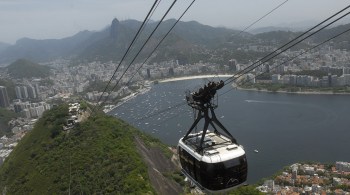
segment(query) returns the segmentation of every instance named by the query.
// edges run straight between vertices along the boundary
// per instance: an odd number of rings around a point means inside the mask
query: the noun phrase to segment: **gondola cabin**
[[[193,93],[187,92],[186,99],[189,106],[198,111],[197,116],[187,133],[179,140],[178,147],[178,152],[182,171],[193,183],[204,191],[210,193],[223,193],[245,183],[247,176],[248,167],[244,149],[217,118],[214,111],[217,106],[215,103],[214,98],[217,90],[222,88],[225,83],[221,80],[219,83],[211,82],[201,88],[196,92]],[[204,119],[204,124],[203,131],[196,133],[192,133],[202,119]],[[208,129],[210,125],[215,131],[211,133]]]
[[[245,184],[247,177],[247,170],[248,170],[245,152],[242,146],[234,143],[228,138],[221,134],[216,134],[212,132],[206,131],[201,152],[198,152],[199,143],[202,137],[202,132],[188,135],[185,141],[183,137],[179,140],[178,147],[178,152],[180,161],[182,168],[182,172],[193,182],[200,188],[205,191],[211,193],[221,193],[232,189],[240,185]]]

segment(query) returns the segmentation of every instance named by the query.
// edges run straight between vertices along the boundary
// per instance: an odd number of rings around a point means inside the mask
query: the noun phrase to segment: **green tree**
[[[117,192],[121,194],[154,194],[155,192],[148,177],[147,168],[135,145],[134,138],[143,134],[127,124],[113,117],[98,113],[86,121],[70,129],[69,133],[62,131],[62,126],[68,114],[68,105],[64,104],[45,112],[42,117],[37,122],[33,130],[26,134],[0,168],[0,190],[1,192],[6,188],[8,194],[26,194],[29,192],[33,194],[64,194],[68,193],[69,185],[72,193],[82,193],[91,194],[100,193],[105,194]],[[146,138],[145,141],[149,144],[156,144],[156,141],[149,142]],[[139,136],[143,138],[147,136]]]
[[[256,189],[256,186],[252,186],[250,185],[248,186],[243,186],[239,187],[236,189],[228,193],[231,195],[261,195],[265,194]]]

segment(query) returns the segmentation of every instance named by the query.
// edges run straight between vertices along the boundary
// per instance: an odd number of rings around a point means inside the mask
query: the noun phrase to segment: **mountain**
[[[118,61],[122,56],[131,42],[133,37],[136,32],[131,29],[127,26],[121,25],[117,19],[114,19],[110,27],[102,31],[94,33],[89,39],[89,40],[81,44],[86,46],[81,52],[77,53],[79,59],[90,61]]]
[[[7,67],[7,71],[8,73],[11,77],[20,79],[23,78],[42,77],[48,77],[50,73],[50,68],[46,66],[40,65],[31,61],[24,59],[19,59],[12,63]]]
[[[271,31],[269,32],[261,33],[254,36],[257,38],[261,40],[262,40],[267,43],[271,42],[278,43],[286,43],[296,37],[297,37],[298,33],[297,32],[285,31]]]
[[[274,26],[270,26],[255,28],[254,28],[248,31],[251,33],[254,34],[264,33],[274,31],[286,31],[299,32],[304,31],[310,28],[318,23],[318,21],[314,20],[304,20],[306,21],[294,22],[287,22],[278,24]],[[348,21],[347,23],[349,23]]]
[[[273,31],[256,34],[254,37],[259,39],[260,40],[266,45],[270,43],[277,45],[282,45],[290,41],[295,38],[303,32],[282,31],[278,30],[279,31]],[[349,29],[350,29],[350,24],[343,24],[345,25],[334,26],[336,27],[327,28],[314,35],[307,39],[307,41],[311,41],[315,43],[320,43],[329,39],[330,38],[335,36]],[[350,41],[350,32],[347,32],[337,38],[336,38],[331,41],[332,45],[335,49],[345,49],[349,50],[350,48],[349,39]],[[310,48],[310,44],[306,42],[302,42],[292,48],[293,50]]]
[[[343,24],[345,25],[340,25],[335,27],[326,29],[315,35],[316,36],[312,39],[316,42],[322,42],[332,37],[349,29],[350,29],[350,24]],[[336,48],[350,50],[350,32],[348,32],[332,40],[332,44],[334,48]]]
[[[240,34],[239,31],[220,27],[213,27],[193,21],[185,22],[180,21],[169,35],[159,47],[149,60],[150,63],[163,61],[178,60],[180,64],[195,63],[199,61],[226,64],[228,60],[234,58],[243,63],[247,63],[265,55],[266,53],[259,51],[253,51],[248,48],[251,46],[275,46],[283,44],[297,36],[300,32],[294,31],[292,27],[269,27],[253,30],[254,34],[245,32]],[[25,38],[18,40],[15,45],[6,47],[0,54],[0,63],[8,63],[20,58],[24,58],[39,62],[42,61],[48,61],[57,58],[68,58],[73,59],[77,63],[81,62],[100,61],[104,62],[111,61],[119,61],[127,49],[142,22],[131,20],[120,21],[114,18],[112,23],[107,27],[102,30],[97,32],[83,31],[71,37],[62,39],[36,40]],[[146,58],[172,25],[177,21],[174,19],[170,19],[163,22],[146,45],[135,62],[142,62]],[[151,21],[143,30],[140,37],[133,47],[125,61],[127,63],[131,61],[141,47],[143,43],[159,22]],[[324,31],[309,40],[317,40],[322,36],[335,29],[340,27],[335,27]],[[346,50],[349,46],[344,42],[335,46]],[[303,43],[295,49],[308,47],[308,43]],[[346,41],[347,37],[342,40]]]
[[[124,122],[113,117],[102,114],[98,114],[68,131],[63,131],[61,126],[65,123],[68,112],[68,105],[63,105],[54,108],[43,115],[36,124],[32,131],[26,134],[0,168],[0,192],[7,194],[66,194],[70,192],[74,194],[118,193],[123,194],[154,194],[155,191],[151,184],[150,179],[147,173],[147,166],[138,151],[135,142],[135,137],[139,137],[149,148],[155,145],[166,148],[153,138],[149,138]]]
[[[177,60],[181,62],[198,62],[201,58],[203,53],[206,53],[207,48],[213,48],[226,40],[226,38],[236,31],[223,28],[216,28],[201,24],[192,20],[191,22],[179,22],[167,38],[160,46],[154,56],[152,56],[152,61]],[[118,20],[114,19],[110,28],[105,29],[104,31],[100,32],[95,35],[99,34],[100,39],[98,39],[84,50],[80,56],[80,59],[107,61],[113,60],[116,61],[120,60],[122,56],[131,42],[139,27],[142,23],[135,20],[128,20],[120,22]],[[140,57],[137,58],[137,62],[143,61],[168,31],[176,21],[174,18],[163,22],[159,27],[140,54]],[[159,22],[152,22],[147,25],[135,45],[129,56],[135,56],[136,52],[140,49],[143,43],[151,33],[158,23]],[[133,57],[129,57],[126,61],[130,61]],[[190,55],[193,59],[187,59]]]
[[[54,39],[38,40],[27,38],[23,38],[17,41],[16,44],[8,47],[0,53],[0,63],[7,63],[12,62],[20,58],[24,58],[36,61],[46,61],[57,58],[61,57],[74,55],[78,51],[82,49],[79,44],[83,42],[89,38],[93,33],[89,31],[82,31],[73,36],[61,39]]]
[[[0,52],[0,63],[10,62],[20,58],[24,58],[40,62],[62,57],[68,57],[79,60],[88,61],[92,61],[96,60],[103,61],[119,61],[131,42],[139,27],[141,22],[134,20],[128,20],[120,22],[115,18],[109,27],[101,31],[97,32],[83,31],[71,37],[60,39],[37,40],[26,38],[18,40],[15,45],[7,47],[3,52]],[[181,58],[181,56],[190,56],[189,51],[196,51],[193,55],[196,59],[196,52],[201,54],[206,53],[206,48],[215,47],[226,41],[227,37],[238,31],[222,28],[216,28],[201,24],[192,20],[191,22],[179,22],[170,35],[171,38],[166,39],[167,42],[162,44],[159,50],[164,52],[154,59],[159,60],[169,60],[168,55],[174,59]],[[169,20],[164,21],[141,53],[139,61],[149,55],[150,50],[154,47],[176,21],[174,18]],[[135,48],[140,48],[141,44],[151,32],[158,22],[150,22],[143,31],[144,36],[140,36],[139,41],[135,44]],[[136,55],[135,51],[129,55],[131,56]],[[175,50],[171,46],[176,46]],[[129,56],[129,61],[132,59]]]
[[[293,31],[293,29],[286,27],[281,27],[270,26],[266,27],[264,27],[256,28],[248,31],[253,34],[257,34],[269,32],[274,31]]]
[[[184,178],[175,166],[172,160],[176,161],[168,147],[155,138],[142,133],[125,122],[102,113],[97,113],[74,127],[68,131],[63,131],[62,127],[66,122],[68,114],[68,105],[64,104],[45,112],[41,118],[37,121],[33,129],[25,135],[7,158],[0,168],[0,193],[5,194],[123,194],[184,194],[190,193],[188,185],[185,186]],[[252,186],[241,186],[229,194],[261,194]],[[187,191],[183,191],[183,186]]]
[[[10,45],[10,44],[5,43],[1,42],[0,43],[0,53],[7,49]]]
[[[289,28],[275,28],[269,27],[268,32],[255,34],[245,33],[239,33],[239,31],[225,28],[217,28],[201,24],[195,21],[185,22],[180,21],[152,56],[149,61],[149,63],[173,60],[177,60],[181,64],[195,63],[200,61],[224,64],[230,59],[234,58],[243,63],[247,63],[250,61],[255,60],[267,54],[266,52],[248,51],[243,51],[240,49],[252,46],[280,45],[289,41],[298,36],[302,32],[289,31]],[[93,43],[82,52],[80,59],[107,61],[114,60],[118,61],[126,50],[129,43],[141,24],[141,22],[134,20],[119,21],[114,20],[111,26],[103,31],[98,33],[100,38]],[[174,18],[163,22],[135,61],[139,62],[145,59],[168,30],[176,21]],[[141,48],[140,42],[144,41],[158,23],[153,21],[145,27],[143,31],[143,36],[139,36],[139,41],[135,44],[134,48]],[[309,47],[308,43],[304,42],[294,47],[293,49],[303,49]],[[310,40],[317,41],[322,34],[321,33],[309,39]],[[129,56],[135,56],[135,50],[129,54]],[[112,38],[113,33],[115,36],[115,43]],[[125,60],[128,62],[132,59],[130,57]],[[323,31],[321,32],[326,32],[334,28]],[[114,29],[112,34],[110,30]]]

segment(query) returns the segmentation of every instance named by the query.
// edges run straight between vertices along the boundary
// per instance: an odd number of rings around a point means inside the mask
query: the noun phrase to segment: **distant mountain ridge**
[[[75,53],[75,50],[80,50],[79,45],[88,39],[93,33],[89,31],[82,31],[73,36],[61,39],[52,39],[38,40],[27,38],[23,38],[18,40],[15,45],[8,46],[5,50],[0,53],[0,63],[9,63],[14,61],[20,58],[24,58],[29,59],[35,61],[46,61],[60,57],[69,56]]]
[[[1,42],[0,43],[0,53],[7,49],[10,45],[10,44],[5,43]]]
[[[223,63],[232,58],[245,61],[252,60],[251,57],[257,55],[253,53],[245,53],[237,49],[259,44],[263,43],[268,45],[275,44],[282,44],[284,40],[289,40],[297,36],[298,32],[289,31],[288,28],[278,28],[270,27],[255,31],[264,33],[252,34],[246,32],[238,34],[240,31],[219,27],[213,27],[201,24],[195,21],[183,22],[180,21],[151,58],[151,63],[156,62],[172,60],[178,60],[183,64],[197,62],[201,60],[206,62]],[[74,59],[78,61],[119,61],[126,50],[141,24],[141,21],[131,20],[120,21],[115,18],[109,27],[97,32],[85,31],[80,32],[70,37],[59,39],[55,39],[37,40],[26,38],[18,40],[15,45],[6,45],[0,44],[0,64],[10,63],[20,58],[25,58],[37,62],[49,61],[58,58],[67,58]],[[136,60],[136,62],[140,62],[148,56],[150,52],[168,30],[176,21],[175,18],[164,21]],[[130,61],[141,46],[142,41],[146,39],[158,22],[151,22],[146,27],[139,38],[129,56],[126,60]],[[339,32],[337,29],[344,30],[350,24],[346,24],[322,31],[311,39],[315,40],[319,40],[332,32]],[[349,46],[343,44],[338,47],[347,49]],[[343,40],[349,39],[349,35],[344,37]]]
[[[270,32],[275,31],[290,31],[295,32],[295,30],[291,28],[285,27],[279,27],[270,26],[266,27],[256,28],[249,31],[250,33],[254,34],[258,34]]]

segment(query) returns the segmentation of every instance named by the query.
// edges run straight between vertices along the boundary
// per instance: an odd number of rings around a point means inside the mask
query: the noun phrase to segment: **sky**
[[[0,42],[13,44],[19,39],[25,37],[36,39],[55,39],[71,36],[83,30],[98,31],[109,25],[114,18],[121,20],[134,19],[142,21],[153,4],[154,0],[0,0]],[[287,1],[285,4],[252,27],[255,28],[269,26],[287,26],[292,27],[306,23],[310,25],[316,24],[350,4],[350,0],[197,0],[182,20],[187,21],[195,20],[203,24],[219,27],[235,28],[241,30],[261,17],[283,2]],[[183,11],[192,0],[178,0],[167,18],[178,18]],[[167,8],[174,0],[162,0],[152,19],[159,20]],[[350,22],[349,16],[344,21]]]

